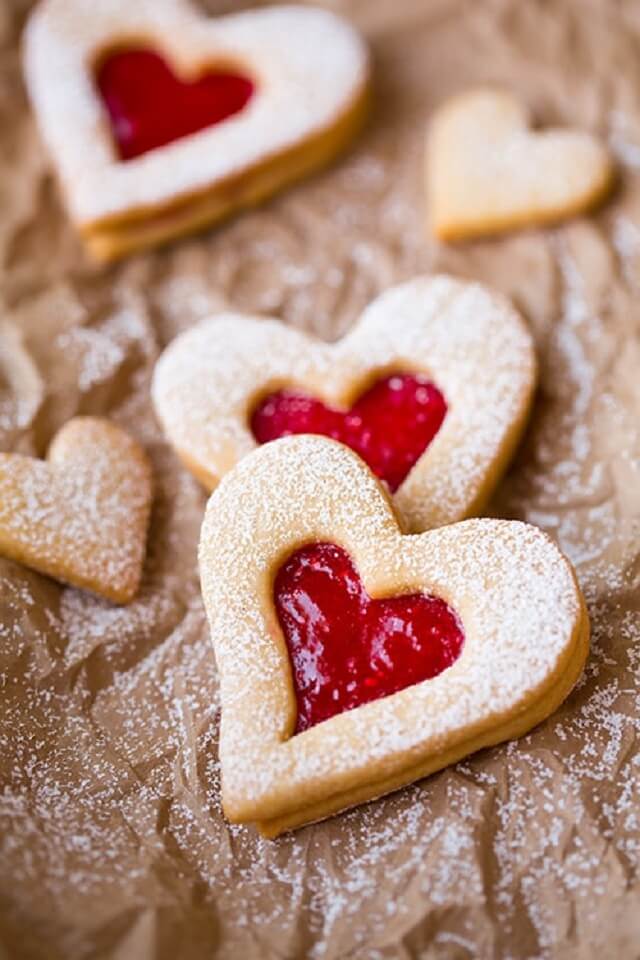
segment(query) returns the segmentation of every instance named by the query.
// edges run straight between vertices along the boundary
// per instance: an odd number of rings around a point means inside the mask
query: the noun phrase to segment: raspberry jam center
[[[251,420],[251,428],[257,442],[262,444],[287,435],[304,433],[319,434],[333,438],[349,446],[362,457],[376,475],[385,481],[393,493],[398,488],[438,431],[445,417],[447,406],[441,391],[424,376],[410,374],[393,374],[378,381],[357,399],[351,409],[345,412],[333,409],[322,402],[301,392],[282,390],[267,396],[254,410]]]
[[[109,116],[120,159],[128,160],[223,121],[243,109],[255,91],[251,78],[230,70],[211,70],[193,81],[185,81],[177,77],[162,56],[152,50],[135,48],[113,52],[100,63],[95,79],[97,87]]]
[[[274,603],[290,656],[297,706],[296,734],[335,715],[389,695],[406,687],[434,677],[453,664],[460,655],[464,640],[462,625],[453,609],[443,599],[419,593],[374,600],[368,595],[348,554],[342,548],[330,543],[315,543],[298,550],[279,568],[274,585]]]

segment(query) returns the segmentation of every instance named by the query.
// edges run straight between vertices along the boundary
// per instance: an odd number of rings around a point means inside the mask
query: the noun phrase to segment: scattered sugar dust
[[[158,485],[145,580],[138,600],[121,610],[4,561],[0,564],[0,877],[3,945],[16,957],[206,957],[409,958],[635,957],[640,852],[638,718],[640,675],[637,563],[639,438],[637,368],[637,165],[631,121],[602,119],[616,140],[626,188],[596,220],[458,249],[440,249],[425,240],[419,177],[424,117],[453,82],[443,66],[456,36],[455,85],[485,79],[488,58],[496,81],[509,82],[514,61],[521,64],[524,88],[548,92],[562,114],[588,123],[594,98],[564,95],[558,41],[578,46],[565,62],[620,72],[628,35],[605,4],[594,3],[589,19],[573,0],[547,16],[535,5],[540,49],[522,65],[520,45],[530,50],[532,4],[523,4],[506,19],[498,3],[462,14],[438,4],[418,15],[412,0],[396,0],[389,35],[382,5],[344,5],[364,21],[391,82],[382,85],[380,115],[388,118],[393,137],[376,122],[344,164],[218,232],[149,258],[136,258],[105,277],[77,263],[77,248],[55,202],[39,208],[45,165],[36,155],[22,171],[9,155],[2,160],[11,184],[2,245],[7,321],[20,329],[35,388],[27,405],[2,380],[1,448],[41,453],[58,426],[75,413],[109,414],[145,443],[153,459]],[[225,823],[220,812],[216,747],[219,716],[216,673],[198,587],[195,546],[206,497],[166,448],[150,410],[148,388],[154,358],[175,333],[220,307],[275,314],[328,340],[341,336],[372,297],[391,284],[432,268],[491,283],[514,298],[531,321],[541,363],[541,386],[525,443],[492,504],[493,514],[523,518],[550,531],[577,566],[593,625],[593,650],[584,678],[559,713],[526,738],[475,757],[402,792],[272,843]],[[18,145],[26,142],[22,106],[8,117]],[[635,110],[622,80],[617,114]],[[64,243],[39,241],[45,226]],[[16,91],[17,61],[5,89]],[[606,29],[607,49],[595,40]]]

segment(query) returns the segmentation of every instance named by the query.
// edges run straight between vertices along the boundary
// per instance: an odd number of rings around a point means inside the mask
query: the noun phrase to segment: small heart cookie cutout
[[[522,319],[505,299],[483,287],[443,276],[415,279],[388,291],[370,305],[350,333],[335,345],[322,343],[271,319],[225,314],[192,328],[172,342],[158,361],[152,387],[153,402],[167,436],[187,467],[211,490],[226,472],[259,443],[288,433],[317,432],[346,443],[358,452],[393,491],[393,501],[408,531],[419,531],[458,520],[481,509],[513,453],[525,424],[535,383],[535,359],[531,337]]]
[[[121,160],[129,160],[223,121],[241,111],[248,102],[254,90],[254,83],[250,77],[228,71],[207,72],[199,78],[184,80],[175,74],[168,63],[159,55],[150,50],[133,48],[112,53],[103,60],[96,75],[97,85],[108,112]]]
[[[269,7],[209,19],[183,0],[42,0],[26,29],[24,68],[27,84],[41,130],[61,179],[70,213],[96,259],[107,261],[200,228],[264,200],[288,184],[326,165],[356,134],[365,118],[369,80],[368,54],[361,38],[344,20],[326,10],[293,6]]]
[[[203,591],[220,678],[221,716],[220,746],[223,808],[231,822],[254,822],[265,836],[274,836],[389,792],[440,769],[481,748],[521,735],[551,714],[570,692],[582,669],[588,650],[589,620],[571,565],[540,530],[519,522],[482,519],[467,521],[418,535],[403,536],[384,489],[362,461],[345,446],[321,437],[299,436],[276,441],[253,452],[225,477],[209,501],[201,533],[200,564]],[[321,622],[331,603],[309,606],[304,598],[318,599],[338,586],[341,569],[350,586],[356,570],[367,602],[347,618],[370,617],[370,603],[378,603],[366,670],[352,669],[356,685],[393,670],[393,644],[412,644],[417,662],[449,644],[446,658],[421,676],[407,649],[398,656],[412,667],[374,698],[339,704],[342,712],[298,725],[300,702],[300,648],[292,644],[287,615],[306,627],[315,619],[303,694],[322,680],[313,671],[331,661],[333,621]],[[345,630],[343,656],[361,656],[361,640]],[[419,597],[440,605],[422,621],[415,608]],[[317,551],[323,546],[338,553],[324,567]],[[347,688],[336,675],[328,680],[341,695]],[[393,604],[402,604],[401,622],[392,623]]]
[[[437,237],[443,240],[455,240],[488,234],[523,226],[549,223],[589,210],[604,198],[612,186],[615,172],[608,152],[598,140],[584,132],[555,129],[531,132],[527,110],[511,94],[490,89],[479,89],[462,94],[445,103],[434,115],[427,138],[426,163],[427,200],[431,226]]]
[[[391,492],[395,492],[438,432],[446,415],[447,405],[440,390],[423,375],[395,373],[378,379],[345,411],[332,409],[316,398],[291,390],[281,390],[268,395],[254,408],[250,421],[251,430],[257,442],[261,444],[287,435],[309,433],[327,436],[344,443],[360,455],[379,478],[385,481]]]
[[[314,543],[303,547],[288,558],[275,577],[273,593],[276,611],[290,657],[297,708],[295,734],[338,714],[437,675],[452,664],[459,655],[465,638],[458,617],[442,599],[418,593],[375,600],[369,596],[351,559],[343,548],[330,543]]]
[[[138,590],[143,565],[152,493],[151,467],[143,450],[130,436],[109,421],[87,417],[76,417],[59,431],[49,448],[46,461],[11,453],[0,453],[0,554],[66,583],[92,591],[118,603],[129,602]]]

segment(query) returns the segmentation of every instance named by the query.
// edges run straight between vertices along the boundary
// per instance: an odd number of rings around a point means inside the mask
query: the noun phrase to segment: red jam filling
[[[385,481],[393,493],[398,488],[438,431],[445,417],[447,406],[441,391],[423,376],[408,374],[393,374],[378,381],[357,399],[351,409],[345,412],[333,409],[316,399],[296,391],[283,390],[267,396],[254,411],[251,420],[251,428],[257,443],[265,443],[286,435],[306,433],[319,434],[333,438],[349,446],[362,457],[376,475]]]
[[[338,714],[436,676],[454,663],[460,654],[464,640],[462,626],[455,612],[440,598],[419,593],[374,600],[367,593],[349,556],[341,547],[328,543],[316,543],[299,549],[280,567],[274,583],[274,603],[289,651],[297,704],[296,734]]]
[[[96,84],[108,113],[120,158],[128,160],[223,121],[244,108],[254,91],[254,83],[247,76],[228,70],[211,70],[193,81],[183,81],[175,75],[167,62],[153,50],[136,48],[113,52],[101,62],[96,73]]]

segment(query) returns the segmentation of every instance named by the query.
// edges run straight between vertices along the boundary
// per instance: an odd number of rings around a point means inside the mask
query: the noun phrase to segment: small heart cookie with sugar
[[[167,436],[187,467],[210,489],[244,456],[259,445],[289,434],[310,433],[329,436],[354,449],[385,482],[407,529],[418,531],[454,521],[479,511],[506,467],[525,427],[536,379],[536,365],[532,339],[522,318],[506,299],[479,284],[462,282],[446,276],[420,277],[388,290],[370,304],[352,330],[336,344],[323,343],[272,319],[224,313],[185,332],[170,344],[156,365],[152,388],[154,406]]]
[[[369,81],[369,57],[362,39],[346,21],[326,10],[294,6],[258,8],[211,19],[183,0],[42,0],[27,25],[24,64],[26,81],[39,124],[60,177],[72,218],[96,259],[108,261],[217,222],[228,215],[261,202],[286,185],[326,165],[356,135],[366,115]]]
[[[530,130],[528,111],[512,94],[491,89],[477,89],[462,94],[445,103],[433,116],[427,138],[426,171],[428,213],[432,230],[442,240],[457,240],[495,233],[513,228],[553,222],[591,209],[606,196],[613,184],[615,169],[604,145],[587,133],[564,129]]]
[[[137,442],[117,426],[101,418],[77,417],[68,422],[58,433],[51,444],[45,461],[12,453],[0,453],[0,554],[68,584],[89,590],[118,603],[127,603],[135,596],[141,578],[152,495],[151,467],[145,453]]]
[[[522,735],[551,714],[567,696],[582,670],[588,652],[589,619],[572,567],[548,537],[535,527],[514,521],[470,520],[418,535],[402,535],[386,492],[362,460],[345,446],[321,437],[301,436],[279,440],[252,453],[225,477],[209,501],[201,533],[200,566],[203,591],[220,678],[221,725],[219,750],[224,814],[233,822],[253,823],[269,838],[390,792],[483,748]]]

